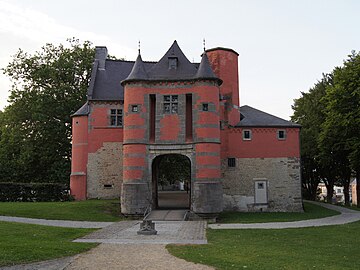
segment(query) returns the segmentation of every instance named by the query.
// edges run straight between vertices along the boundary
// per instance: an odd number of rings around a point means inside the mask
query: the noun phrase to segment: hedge
[[[5,202],[33,202],[56,201],[67,201],[72,200],[68,186],[63,184],[49,183],[20,183],[4,182],[0,182],[0,201]]]

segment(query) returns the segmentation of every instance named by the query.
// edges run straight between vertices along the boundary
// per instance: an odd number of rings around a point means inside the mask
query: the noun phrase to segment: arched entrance
[[[180,154],[163,154],[155,157],[152,163],[152,199],[153,197],[152,205],[153,209],[189,209],[191,201],[191,162],[189,158]]]

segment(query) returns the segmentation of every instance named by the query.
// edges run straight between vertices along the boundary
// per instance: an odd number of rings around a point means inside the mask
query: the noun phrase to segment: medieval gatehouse
[[[200,63],[190,63],[175,41],[159,62],[147,62],[142,60],[140,52],[135,62],[107,59],[107,47],[97,47],[86,103],[72,116],[73,132],[72,152],[71,193],[78,200],[93,198],[121,198],[121,211],[125,214],[141,214],[150,207],[157,208],[161,206],[164,191],[160,188],[160,168],[163,157],[177,156],[183,159],[189,172],[187,179],[177,179],[178,192],[167,192],[167,197],[181,196],[186,193],[187,199],[178,201],[178,206],[185,207],[200,215],[212,215],[225,210],[248,211],[302,211],[300,169],[299,136],[300,126],[246,105],[239,106],[238,53],[231,49],[218,47],[204,51]]]

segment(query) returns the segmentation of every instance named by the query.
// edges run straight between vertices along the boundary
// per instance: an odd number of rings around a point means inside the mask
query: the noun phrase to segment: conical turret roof
[[[140,52],[139,52],[138,56],[130,73],[126,79],[122,81],[122,83],[126,81],[135,81],[148,80],[149,78],[149,77],[146,71],[144,63],[142,60]]]
[[[208,58],[206,52],[203,52],[201,62],[198,68],[198,70],[194,78],[197,79],[209,79],[216,80],[219,82],[219,86],[222,82],[222,80],[218,78],[215,74],[212,69]]]

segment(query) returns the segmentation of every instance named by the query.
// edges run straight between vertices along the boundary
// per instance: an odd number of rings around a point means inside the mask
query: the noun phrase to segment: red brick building
[[[121,198],[121,211],[125,214],[142,214],[148,206],[158,207],[158,174],[159,158],[167,155],[183,155],[190,161],[191,179],[189,179],[189,209],[198,214],[215,214],[225,210],[252,211],[302,211],[300,169],[299,134],[300,126],[248,106],[239,106],[238,55],[233,49],[221,48],[210,49],[203,52],[201,63],[190,63],[175,41],[163,57],[157,62],[144,62],[139,54],[135,62],[107,59],[107,47],[97,47],[91,80],[88,90],[87,102],[73,116],[73,140],[71,184],[71,193],[79,200],[90,198]]]

